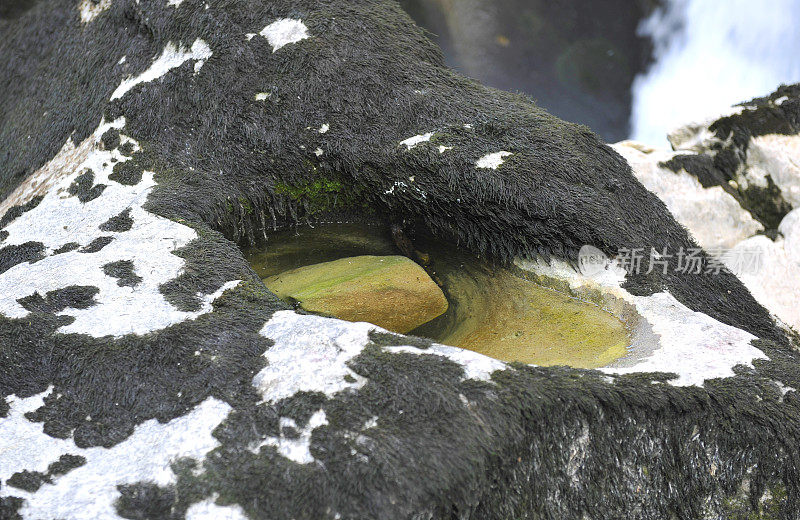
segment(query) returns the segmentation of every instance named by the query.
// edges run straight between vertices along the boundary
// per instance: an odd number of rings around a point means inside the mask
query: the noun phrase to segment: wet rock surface
[[[583,368],[602,367],[627,354],[631,340],[627,323],[598,304],[582,300],[517,276],[453,245],[432,239],[415,241],[415,245],[424,251],[425,268],[442,288],[438,287],[421,267],[402,257],[346,256],[348,252],[359,253],[392,252],[396,247],[384,228],[354,224],[322,224],[273,235],[268,245],[249,250],[247,256],[255,271],[262,274],[267,287],[289,303],[297,303],[306,310],[354,321],[367,321],[397,332],[392,323],[418,323],[404,331],[448,345],[469,349],[505,362],[520,362],[538,365],[566,365]],[[404,295],[387,305],[383,293],[383,282],[388,282],[390,294],[401,287],[418,285],[414,292]],[[434,309],[426,310],[423,295],[433,295]],[[288,267],[318,260],[326,262],[284,271]],[[396,279],[386,271],[409,276]],[[408,268],[397,271],[398,263]]]
[[[730,269],[735,272],[757,299],[767,308],[796,331],[800,330],[800,209],[791,212],[784,218],[774,239],[763,235],[751,237],[739,243],[723,257]]]
[[[705,186],[695,177],[686,171],[686,164],[699,165],[710,158],[702,155],[696,156],[678,152],[659,151],[633,141],[624,141],[613,146],[629,162],[638,180],[661,199],[679,222],[686,227],[701,246],[707,250],[714,251],[731,248],[743,240],[765,229],[749,212],[742,208],[736,198],[719,186]]]

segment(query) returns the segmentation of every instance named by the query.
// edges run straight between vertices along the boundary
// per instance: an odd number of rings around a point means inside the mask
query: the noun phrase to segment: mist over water
[[[667,146],[666,133],[681,124],[711,117],[738,103],[771,93],[779,84],[800,82],[800,0],[668,0],[665,7],[658,10],[640,24],[639,34],[652,38],[654,45],[654,62],[647,72],[637,76],[632,86],[633,98],[631,121],[631,138],[653,145]]]

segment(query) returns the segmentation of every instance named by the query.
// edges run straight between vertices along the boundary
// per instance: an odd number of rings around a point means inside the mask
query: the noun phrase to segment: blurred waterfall
[[[653,145],[667,146],[666,133],[681,124],[713,116],[735,104],[770,93],[781,83],[800,82],[800,0],[669,0],[638,26],[640,35],[652,38],[654,45],[654,61],[648,71],[637,76],[632,85],[633,101],[631,119],[631,138]]]

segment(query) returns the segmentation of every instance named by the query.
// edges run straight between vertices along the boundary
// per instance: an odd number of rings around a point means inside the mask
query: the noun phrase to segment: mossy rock
[[[372,323],[394,332],[405,333],[443,314],[448,309],[448,303],[442,291],[420,266],[403,256],[376,256],[366,255],[341,259],[298,268],[263,280],[265,285],[281,298],[297,301],[304,310],[352,321],[363,321]]]

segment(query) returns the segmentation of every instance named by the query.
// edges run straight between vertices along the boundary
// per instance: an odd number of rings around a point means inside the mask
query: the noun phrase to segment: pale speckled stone
[[[758,252],[762,267],[754,272],[750,270],[736,274],[759,302],[782,321],[800,332],[800,208],[786,216],[779,227],[783,236],[774,241],[763,235],[756,236],[741,242],[723,259],[731,269],[735,270],[733,263],[739,255],[751,254],[754,250]]]
[[[688,229],[702,247],[708,250],[727,249],[763,230],[763,226],[730,195],[718,186],[705,189],[695,177],[683,170],[675,172],[667,168],[660,167],[658,163],[670,161],[677,153],[653,149],[639,143],[628,141],[624,141],[611,146],[627,160],[638,180],[649,190],[658,196],[666,205],[675,218]]]

